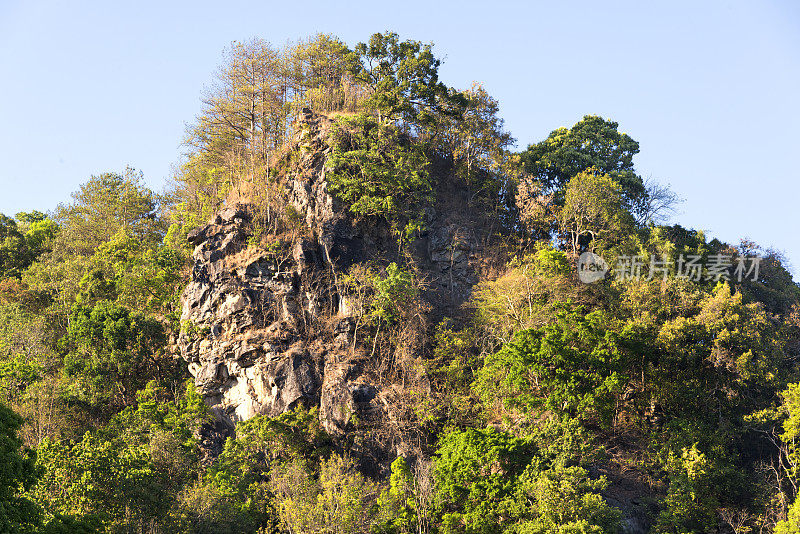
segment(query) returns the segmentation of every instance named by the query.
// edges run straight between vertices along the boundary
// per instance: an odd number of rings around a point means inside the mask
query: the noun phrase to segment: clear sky
[[[669,184],[685,200],[675,220],[735,244],[742,236],[786,252],[800,281],[800,164],[796,161],[800,151],[800,1],[538,2],[469,1],[259,2],[162,1],[112,2],[0,0],[0,211],[9,214],[32,209],[51,210],[91,175],[132,166],[142,170],[151,187],[161,190],[180,156],[184,124],[198,113],[202,87],[210,82],[224,47],[232,41],[261,36],[276,45],[321,31],[333,33],[352,45],[377,31],[394,30],[403,37],[435,43],[438,54],[446,59],[440,75],[447,84],[462,88],[478,80],[500,101],[502,114],[520,149],[544,138],[556,127],[571,125],[588,113],[618,120],[621,129],[640,142],[641,151],[634,161],[639,172]]]

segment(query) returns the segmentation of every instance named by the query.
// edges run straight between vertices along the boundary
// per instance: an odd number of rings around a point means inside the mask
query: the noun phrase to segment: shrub
[[[384,217],[398,235],[410,237],[413,231],[422,227],[420,203],[429,198],[432,191],[427,158],[424,153],[422,146],[401,135],[394,126],[379,123],[366,114],[360,114],[350,118],[340,118],[331,129],[331,140],[332,152],[327,164],[328,168],[327,178],[329,190],[349,207],[350,212],[360,217]]]

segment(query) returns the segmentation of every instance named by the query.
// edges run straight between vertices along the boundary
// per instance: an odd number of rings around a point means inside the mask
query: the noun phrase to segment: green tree
[[[168,246],[143,243],[128,234],[125,230],[121,229],[108,241],[97,247],[94,254],[87,263],[85,274],[79,283],[80,291],[76,298],[83,305],[90,305],[104,299],[114,301],[129,308],[174,320],[179,306],[178,297],[183,282],[180,269],[186,264],[186,255],[180,250]]]
[[[470,89],[458,93],[463,100],[463,105],[453,107],[453,113],[439,113],[437,117],[441,123],[437,127],[439,139],[446,156],[452,158],[457,175],[465,181],[473,195],[481,195],[485,198],[491,199],[498,196],[502,182],[498,179],[506,174],[509,165],[507,148],[515,143],[513,137],[504,130],[504,121],[499,116],[499,102],[490,96],[480,84],[474,82]]]
[[[407,312],[413,309],[412,303],[418,296],[418,283],[414,278],[413,273],[400,267],[393,262],[387,266],[385,276],[376,276],[374,280],[375,293],[371,305],[371,314],[375,319],[384,321],[390,326],[394,325],[403,318],[409,319]]]
[[[581,307],[564,305],[553,323],[540,328],[531,328],[517,332],[512,340],[497,352],[486,357],[483,368],[477,372],[474,389],[490,409],[511,410],[520,416],[525,414],[532,416],[545,410],[587,420],[594,417],[607,424],[612,418],[617,394],[625,382],[625,358],[611,319],[599,309],[586,314]]]
[[[379,124],[401,120],[411,128],[429,124],[433,121],[435,110],[448,95],[446,86],[438,80],[438,70],[442,62],[433,55],[433,45],[410,40],[401,41],[395,32],[374,33],[367,43],[356,44],[355,51],[361,57],[361,64],[354,74],[356,78],[368,88],[369,94],[365,101],[366,106],[377,111]]]
[[[17,227],[16,221],[0,213],[0,279],[12,276],[19,276],[20,271],[25,267],[28,257],[28,251],[26,246],[24,237]]]
[[[375,502],[377,490],[376,485],[359,473],[354,462],[346,457],[333,455],[320,463],[318,479],[311,478],[297,462],[291,462],[278,468],[273,476],[273,486],[275,490],[282,524],[288,531],[306,534],[367,534],[375,522]]]
[[[609,483],[603,478],[593,480],[582,467],[574,465],[585,442],[572,423],[557,424],[558,430],[555,434],[548,432],[522,438],[492,428],[455,430],[446,433],[441,437],[434,468],[437,509],[442,533],[486,534],[499,533],[615,532],[620,514],[606,503],[599,494]],[[561,437],[553,440],[561,432]]]
[[[126,506],[135,506],[134,499],[147,499],[148,486],[147,479],[152,474],[145,448],[132,449],[121,448],[118,443],[105,439],[97,432],[87,432],[81,440],[73,444],[45,439],[37,450],[37,465],[42,469],[43,475],[33,493],[52,513],[74,516],[96,515],[104,521],[123,516]]]
[[[771,436],[775,446],[776,468],[779,475],[778,482],[774,488],[775,494],[772,503],[778,505],[773,507],[774,513],[778,520],[774,527],[774,532],[778,534],[795,534],[800,532],[800,498],[796,490],[800,465],[800,450],[798,450],[798,438],[800,438],[800,383],[790,383],[780,395],[781,402],[777,409],[764,410],[751,415],[746,419],[750,422],[767,423],[767,434]]]
[[[77,305],[73,312],[67,334],[62,341],[65,349],[64,362],[64,375],[74,381],[73,394],[97,408],[108,410],[112,405],[119,408],[133,404],[136,392],[155,376],[170,376],[172,364],[169,358],[163,357],[166,338],[163,327],[158,321],[144,317],[112,302],[102,301],[91,307]]]
[[[574,271],[567,254],[550,246],[544,246],[535,252],[515,257],[507,265],[504,274],[496,279],[481,283],[474,291],[475,323],[482,333],[486,352],[494,352],[510,341],[518,331],[533,327],[540,327],[552,322],[564,301],[583,302],[585,298],[585,285],[576,286],[573,281]]]
[[[487,533],[502,532],[502,517],[506,515],[512,499],[516,479],[524,470],[536,453],[535,445],[528,439],[518,438],[491,428],[451,431],[441,437],[434,469],[436,489],[436,500],[443,533]]]
[[[361,92],[352,78],[352,73],[359,69],[359,57],[336,37],[329,34],[320,33],[308,39],[300,41],[288,51],[287,67],[291,71],[289,76],[301,101],[317,112],[323,113],[340,110],[355,111]]]
[[[432,188],[428,167],[428,161],[421,146],[402,135],[392,126],[375,121],[366,115],[360,114],[351,119],[341,119],[335,123],[331,130],[332,151],[327,163],[328,172],[326,176],[329,190],[349,207],[350,212],[361,217],[382,217],[389,221],[396,232],[410,235],[412,231],[421,227],[421,215],[420,204],[431,196]]]
[[[200,425],[210,421],[210,414],[191,381],[187,381],[182,394],[172,395],[167,388],[151,382],[137,394],[137,407],[132,406],[115,415],[104,427],[84,434],[80,439],[71,442],[46,439],[39,445],[37,463],[43,475],[32,492],[54,517],[53,528],[67,522],[69,517],[89,523],[99,521],[106,532],[139,532],[156,524],[169,528],[172,520],[169,516],[184,485],[196,479],[198,472],[199,441],[197,435]]]
[[[588,114],[571,128],[562,127],[555,130],[543,141],[529,146],[522,154],[522,161],[525,170],[539,180],[547,191],[558,191],[564,189],[568,181],[578,174],[594,166],[600,173],[609,175],[620,184],[623,197],[629,207],[635,207],[639,199],[645,197],[645,189],[641,177],[636,174],[633,163],[633,158],[639,151],[639,144],[626,134],[618,131],[618,123]]]
[[[705,454],[694,443],[691,447],[683,447],[680,456],[671,453],[668,462],[668,468],[671,476],[669,489],[663,503],[664,508],[657,519],[653,530],[657,533],[667,533],[710,532],[716,525],[715,513],[719,505],[713,494],[710,473],[712,467]]]
[[[624,206],[621,187],[609,174],[602,174],[594,167],[574,175],[565,186],[564,204],[558,216],[562,234],[568,238],[573,254],[577,255],[586,250],[593,250],[598,246],[608,245],[612,238],[619,239],[623,236],[630,235],[633,229],[633,221]]]
[[[112,238],[120,229],[124,229],[133,237],[144,242],[160,241],[165,229],[159,215],[159,197],[145,186],[143,182],[142,173],[128,167],[124,174],[104,173],[98,176],[93,176],[81,186],[80,190],[72,194],[73,203],[60,205],[56,211],[55,219],[61,227],[59,243],[72,253],[91,255],[96,247]]]
[[[506,531],[517,534],[542,534],[583,533],[588,534],[617,533],[621,512],[608,505],[600,493],[610,485],[605,478],[591,479],[584,468],[577,466],[557,466],[538,473],[530,468],[522,475],[517,494],[521,507],[532,504],[535,510],[532,518],[523,520]]]
[[[16,214],[15,218],[18,223],[19,230],[24,233],[26,244],[31,254],[30,261],[34,261],[41,254],[48,251],[53,241],[58,233],[59,228],[56,222],[45,214],[37,211],[30,212],[21,212]]]
[[[785,357],[785,340],[778,335],[776,329],[759,303],[746,303],[741,292],[734,293],[727,283],[719,283],[710,294],[703,295],[697,309],[663,323],[655,341],[660,359],[654,380],[662,373],[669,378],[657,381],[659,401],[671,412],[696,419],[706,419],[714,427],[731,417],[741,416],[756,410],[762,393],[769,399],[769,391],[775,391],[781,383],[781,363]],[[705,391],[701,401],[698,394]]]
[[[800,500],[796,500],[789,508],[787,519],[779,522],[775,527],[774,534],[795,534],[800,532]]]
[[[228,532],[226,525],[238,525],[243,530],[250,528],[254,531],[260,528],[270,533],[279,523],[276,492],[298,499],[301,492],[309,489],[313,483],[314,469],[330,453],[331,441],[321,426],[317,409],[305,410],[301,408],[273,417],[258,416],[237,425],[236,436],[226,440],[224,449],[215,462],[197,483],[187,488],[180,497],[179,515],[181,524],[186,525],[189,532]]]
[[[16,434],[22,423],[22,419],[7,407],[0,403],[0,532],[8,533],[21,532],[31,532],[39,521],[40,512],[33,502],[21,495],[32,486],[36,480],[33,455],[28,451],[22,449],[22,441]]]
[[[391,465],[390,486],[381,493],[377,500],[378,512],[378,522],[374,529],[377,534],[412,534],[418,531],[418,521],[417,506],[415,499],[412,474],[403,456],[399,456]]]

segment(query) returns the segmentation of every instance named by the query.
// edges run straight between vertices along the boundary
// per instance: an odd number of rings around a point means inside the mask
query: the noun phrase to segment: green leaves
[[[47,250],[58,231],[58,225],[43,214],[35,211],[30,213],[18,213],[15,220],[0,213],[0,280],[9,277],[20,277],[21,273],[40,255]]]
[[[22,419],[3,404],[0,404],[0,532],[30,532],[33,526],[37,523],[39,516],[39,511],[33,503],[22,496],[22,492],[30,488],[35,481],[34,460],[29,451],[22,449],[22,441],[16,434],[22,423]]]
[[[448,431],[441,439],[434,470],[437,511],[441,514],[441,534],[543,533],[553,533],[569,531],[615,532],[620,513],[610,507],[598,493],[609,485],[605,479],[592,480],[584,468],[574,465],[566,465],[563,459],[574,461],[572,447],[560,450],[561,461],[539,448],[555,435],[522,438],[491,428]],[[561,424],[561,433],[569,435],[577,429],[566,421]],[[561,446],[569,442],[559,438]]]
[[[113,417],[106,426],[96,431],[87,432],[75,442],[46,439],[39,445],[37,462],[42,475],[32,493],[47,509],[48,513],[57,515],[51,528],[74,522],[67,516],[100,521],[107,529],[112,525],[134,529],[154,521],[163,521],[184,484],[197,476],[198,441],[195,436],[200,424],[210,419],[207,409],[191,383],[187,381],[185,393],[174,399],[164,388],[152,382],[137,394],[138,406],[127,408]]]
[[[520,331],[502,349],[486,358],[483,368],[479,370],[473,387],[488,407],[503,407],[520,415],[534,415],[544,410],[588,420],[597,417],[604,423],[609,423],[613,414],[615,395],[624,383],[623,355],[610,319],[599,310],[584,315],[582,308],[565,305],[553,324],[540,328],[533,328]]]
[[[403,312],[409,308],[411,301],[418,296],[418,285],[411,272],[401,268],[393,262],[387,266],[385,276],[375,276],[375,293],[372,303],[372,316],[385,321],[391,326],[403,317]]]
[[[546,140],[528,147],[522,155],[525,170],[531,173],[550,191],[562,189],[571,178],[591,167],[595,167],[602,173],[610,174],[612,178],[621,184],[625,200],[633,203],[645,193],[644,185],[640,177],[635,173],[633,165],[633,156],[639,152],[639,144],[626,134],[618,131],[618,123],[588,114],[571,128],[559,128],[550,133]]]
[[[164,245],[143,243],[121,229],[109,240],[98,247],[90,260],[80,284],[79,303],[90,306],[100,300],[113,300],[132,309],[163,316],[176,321],[175,313],[178,303],[178,293],[182,284],[180,271],[186,262],[186,256],[180,250]]]
[[[395,231],[407,233],[421,217],[420,204],[429,198],[432,192],[427,158],[424,153],[422,146],[402,136],[396,128],[378,122],[366,115],[360,114],[352,118],[338,120],[330,130],[332,151],[327,163],[328,172],[326,176],[329,190],[349,207],[350,212],[361,217],[382,217],[389,221]]]
[[[355,50],[361,57],[362,66],[355,73],[356,78],[370,88],[371,92],[365,103],[367,107],[377,110],[380,118],[392,121],[401,120],[410,126],[429,124],[433,117],[433,111],[439,101],[447,96],[447,87],[438,80],[438,68],[442,62],[433,55],[432,45],[410,40],[400,41],[396,32],[374,33],[368,42],[356,45]]]
[[[597,168],[593,167],[572,177],[566,185],[564,203],[559,215],[559,221],[562,233],[571,243],[573,254],[577,255],[586,250],[594,251],[595,247],[608,247],[612,239],[619,240],[633,233],[633,220],[624,205],[621,186],[609,174],[602,174]]]
[[[398,456],[391,465],[390,486],[381,493],[377,500],[379,522],[372,530],[377,534],[411,534],[417,532],[419,518],[415,499],[412,474],[403,456]]]
[[[532,519],[526,520],[506,531],[516,533],[572,533],[576,532],[598,534],[616,532],[621,512],[607,504],[600,493],[609,486],[608,480],[603,477],[592,480],[584,468],[577,466],[569,467],[555,467],[539,472],[529,468],[522,476],[517,491],[518,510],[526,515],[534,515]],[[535,502],[536,514],[524,513],[525,504]]]
[[[339,458],[326,465],[325,460],[330,454],[332,443],[328,435],[322,430],[316,409],[306,410],[301,407],[273,418],[258,416],[237,425],[235,437],[227,440],[223,452],[191,492],[193,499],[213,499],[218,507],[228,510],[215,510],[213,516],[238,515],[240,523],[252,525],[252,532],[261,527],[269,530],[277,520],[279,511],[285,524],[310,526],[316,524],[331,513],[327,503],[319,502],[324,498],[345,499],[339,503],[352,507],[361,498],[357,493],[358,488],[343,488],[337,478],[337,472],[351,482],[363,481],[350,463]],[[186,513],[196,513],[191,510],[207,512],[208,504],[191,502]],[[329,471],[320,473],[320,480],[315,479],[315,467],[328,465]],[[326,481],[332,486],[323,488],[326,483],[324,476],[331,477]]]
[[[664,508],[659,515],[653,528],[654,533],[691,532],[707,532],[715,527],[716,521],[716,510],[720,506],[714,496],[713,480],[711,480],[713,467],[704,453],[699,450],[696,443],[689,447],[683,447],[679,454],[671,454],[668,460],[668,469],[670,473],[670,485],[663,503]]]
[[[116,303],[102,301],[91,307],[77,305],[72,314],[67,334],[61,343],[65,346],[64,373],[76,381],[74,392],[78,397],[99,405],[109,401],[119,406],[130,405],[133,401],[137,390],[145,385],[152,376],[162,355],[166,339],[162,324],[157,321],[132,312]]]
[[[756,408],[754,395],[780,387],[781,363],[784,359],[784,343],[777,334],[776,327],[758,303],[744,303],[742,293],[733,293],[729,285],[721,283],[699,302],[699,310],[667,321],[661,326],[656,342],[662,357],[660,369],[670,368],[673,379],[666,382],[660,392],[663,403],[676,412],[690,415],[693,419],[705,415],[711,422],[739,414],[748,413]],[[707,399],[698,402],[699,391],[708,391],[716,401],[712,410],[708,409]]]
[[[144,480],[151,474],[146,451],[140,448],[120,450],[114,442],[104,439],[96,433],[87,432],[82,440],[72,445],[46,440],[38,448],[38,463],[44,474],[36,489],[35,494],[50,505],[50,511],[70,515],[98,514],[105,519],[120,515],[130,497],[143,489]]]
[[[73,196],[73,203],[59,206],[56,218],[62,228],[63,237],[62,242],[74,253],[91,255],[96,247],[111,239],[122,228],[133,238],[143,242],[159,241],[166,230],[156,213],[161,199],[143,184],[142,174],[131,168],[127,168],[124,175],[113,173],[104,173],[98,176],[93,176]]]
[[[440,510],[444,533],[464,532],[469,533],[482,533],[501,532],[500,518],[506,511],[514,495],[516,480],[536,454],[536,449],[532,442],[491,428],[483,429],[469,428],[463,431],[451,431],[442,436],[438,450],[434,473],[436,484],[437,503]]]

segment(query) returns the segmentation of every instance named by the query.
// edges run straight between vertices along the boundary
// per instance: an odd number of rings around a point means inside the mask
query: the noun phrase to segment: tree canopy
[[[531,173],[549,191],[562,190],[570,179],[582,172],[594,167],[601,173],[609,175],[622,186],[623,195],[630,207],[636,208],[638,203],[646,194],[642,178],[635,173],[633,158],[639,151],[639,143],[626,134],[618,130],[618,123],[595,115],[587,115],[570,128],[562,127],[552,131],[546,139],[538,143],[532,144],[520,155],[526,172]]]

